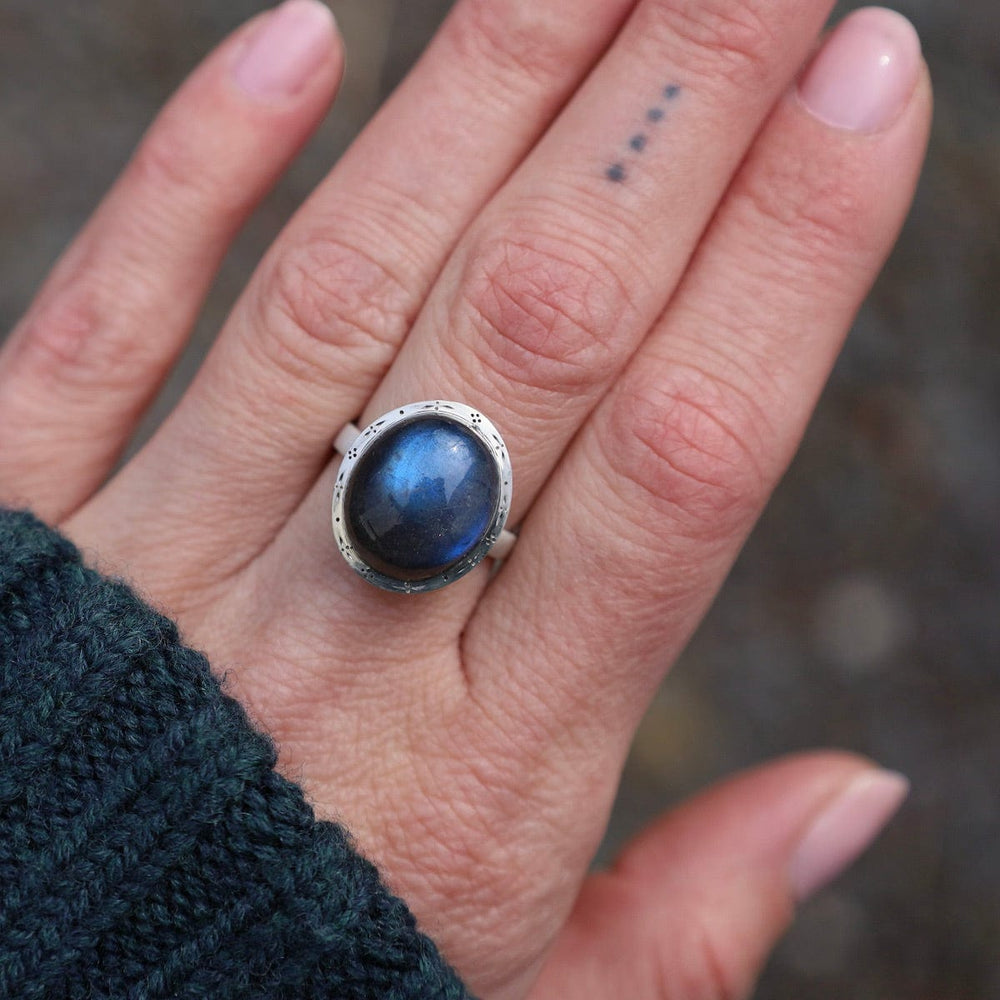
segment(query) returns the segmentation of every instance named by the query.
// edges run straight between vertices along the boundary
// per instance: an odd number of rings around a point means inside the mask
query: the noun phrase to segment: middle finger
[[[154,438],[74,520],[73,531],[105,551],[115,551],[177,614],[189,587],[184,576],[225,578],[249,561],[273,539],[322,471],[337,427],[357,416],[388,366],[459,235],[540,135],[613,37],[634,0],[459,0],[423,58],[276,241],[233,311],[190,391]],[[137,523],[156,524],[161,551],[172,550],[171,567],[150,566],[132,528]],[[198,498],[197,530],[192,529],[191,502]]]
[[[483,411],[501,429],[511,454],[515,481],[511,523],[522,516],[581,423],[619,373],[665,307],[717,205],[761,123],[806,56],[829,10],[829,0],[642,0],[612,49],[524,164],[475,222],[452,256],[408,339],[361,417],[364,424],[405,403],[425,399],[456,399]],[[304,506],[295,535],[310,552],[328,528],[320,509],[329,503],[330,474]],[[456,588],[471,602],[476,588]]]

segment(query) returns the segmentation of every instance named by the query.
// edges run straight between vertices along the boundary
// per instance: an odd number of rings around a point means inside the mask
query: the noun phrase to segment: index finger
[[[801,88],[781,102],[732,184],[668,311],[581,432],[530,513],[509,563],[487,591],[463,639],[471,685],[490,703],[543,705],[536,728],[564,732],[578,726],[597,727],[605,740],[624,751],[655,687],[704,614],[797,446],[848,327],[894,241],[910,204],[925,149],[930,117],[930,87],[914,29],[900,16],[880,8],[856,12],[830,38],[805,79],[824,83],[835,68],[861,101],[887,99],[878,129],[850,128],[820,108],[809,114]],[[881,66],[895,69],[900,77],[879,81]],[[525,633],[537,640],[526,653]]]

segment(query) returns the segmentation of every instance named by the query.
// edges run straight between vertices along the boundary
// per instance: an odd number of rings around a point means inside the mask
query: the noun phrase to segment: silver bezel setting
[[[512,471],[508,451],[498,430],[483,414],[461,403],[436,400],[409,404],[384,414],[361,432],[344,454],[333,493],[332,519],[333,531],[339,550],[352,569],[369,582],[385,590],[403,593],[417,593],[437,590],[454,582],[469,572],[485,558],[503,531],[510,510],[512,491]],[[486,447],[493,460],[500,487],[498,504],[492,520],[482,540],[461,560],[444,572],[424,580],[406,581],[380,573],[362,559],[351,540],[347,525],[345,498],[353,471],[374,442],[390,430],[416,418],[431,415],[447,418],[473,433]]]

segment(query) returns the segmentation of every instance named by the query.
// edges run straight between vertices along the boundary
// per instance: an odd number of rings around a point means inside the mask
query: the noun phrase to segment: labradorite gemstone
[[[500,480],[493,458],[484,444],[468,429],[436,414],[415,418],[383,432],[356,464],[345,497],[344,506],[350,537],[361,558],[380,573],[405,581],[423,580],[444,572],[474,549],[488,532],[499,502]]]

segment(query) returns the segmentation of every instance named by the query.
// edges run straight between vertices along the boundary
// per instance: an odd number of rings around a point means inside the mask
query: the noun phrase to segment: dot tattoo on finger
[[[627,181],[629,174],[629,164],[624,160],[619,160],[608,166],[605,171],[605,178],[615,184],[623,184]],[[630,152],[641,156],[647,149],[651,140],[651,134],[645,130],[634,133],[628,141],[627,145]],[[662,103],[648,108],[645,114],[645,120],[648,125],[657,126],[663,123],[667,118],[667,108]],[[662,99],[668,103],[676,100],[682,94],[682,88],[677,84],[669,84],[662,90]]]

